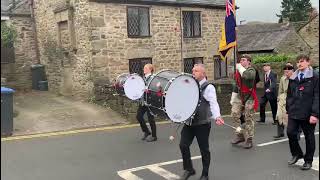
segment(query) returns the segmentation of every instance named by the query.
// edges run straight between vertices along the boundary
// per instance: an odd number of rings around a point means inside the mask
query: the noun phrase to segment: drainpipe
[[[182,10],[180,5],[180,38],[181,54],[181,71],[184,72],[184,68],[183,53],[183,29],[182,20],[183,16],[182,15]]]
[[[28,0],[29,6],[30,6],[31,16],[32,29],[33,31],[35,42],[36,58],[37,65],[38,64],[40,64],[40,55],[38,43],[37,33],[36,26],[35,18],[34,13],[34,0]]]

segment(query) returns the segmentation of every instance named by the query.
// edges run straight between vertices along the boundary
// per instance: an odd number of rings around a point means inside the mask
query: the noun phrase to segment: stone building
[[[1,0],[1,23],[5,23],[13,26],[17,33],[17,37],[15,42],[14,42],[12,54],[11,53],[11,48],[7,51],[2,48],[1,57],[1,79],[5,81],[5,85],[12,88],[17,89],[25,89],[30,90],[32,85],[31,80],[31,69],[30,71],[31,64],[37,63],[37,51],[35,38],[34,34],[33,23],[29,6],[27,0],[14,1],[10,0]]]
[[[190,72],[194,63],[202,62],[207,66],[209,80],[214,80],[214,61],[220,62],[217,51],[221,33],[221,25],[224,21],[225,13],[225,0],[219,0],[214,1],[200,0],[171,1],[163,0],[83,0],[34,0],[34,8],[37,25],[37,32],[41,61],[46,67],[46,72],[49,84],[49,89],[62,94],[88,98],[94,94],[95,90],[105,84],[111,84],[117,76],[123,73],[142,73],[142,68],[145,63],[151,63],[155,65],[156,71],[167,69],[183,72]]]
[[[317,13],[317,15],[311,18],[309,22],[308,22],[303,26],[302,26],[298,32],[299,34],[306,42],[311,48],[311,50],[310,57],[313,62],[313,66],[319,67],[319,16]]]

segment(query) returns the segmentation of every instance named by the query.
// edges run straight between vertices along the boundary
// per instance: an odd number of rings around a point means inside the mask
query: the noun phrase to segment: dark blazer
[[[271,70],[268,78],[267,79],[266,81],[265,76],[264,74],[264,91],[265,89],[264,93],[264,97],[265,96],[269,99],[276,99],[277,97],[277,74],[275,73]],[[270,92],[269,93],[265,92],[268,89],[270,89]]]
[[[319,118],[319,74],[312,70],[307,71],[305,75],[303,80],[299,81],[298,78],[298,69],[290,78],[288,87],[286,103],[286,109],[288,113],[289,118],[293,119],[302,120],[309,120],[311,115]]]

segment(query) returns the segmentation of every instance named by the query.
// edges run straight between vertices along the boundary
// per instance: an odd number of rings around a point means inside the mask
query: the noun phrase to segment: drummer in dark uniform
[[[184,172],[180,179],[185,180],[196,173],[191,161],[190,146],[195,136],[196,137],[200,150],[202,158],[202,162],[203,168],[200,180],[208,180],[208,177],[210,162],[209,137],[211,126],[211,121],[214,120],[218,126],[224,124],[224,120],[221,118],[219,105],[217,101],[216,91],[214,86],[207,81],[205,72],[205,68],[203,64],[196,64],[192,70],[194,78],[199,82],[201,90],[201,94],[200,98],[201,102],[199,107],[196,112],[194,118],[186,123],[183,128],[181,132],[180,149],[182,154],[183,162],[183,166]]]
[[[150,112],[147,106],[146,107],[144,103],[143,96],[139,101],[139,106],[137,111],[137,115],[136,117],[139,123],[144,134],[143,135],[142,140],[146,140],[148,142],[152,142],[157,140],[156,128],[156,124],[154,118],[154,117]],[[144,79],[147,85],[149,81],[150,81],[152,73],[154,72],[154,68],[152,64],[146,64],[144,67]],[[151,133],[150,131],[146,124],[145,120],[144,119],[144,114],[147,113],[149,123],[151,128]]]

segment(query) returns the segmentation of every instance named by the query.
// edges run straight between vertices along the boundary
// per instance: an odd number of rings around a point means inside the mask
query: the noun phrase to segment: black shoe
[[[288,161],[288,165],[292,165],[296,163],[299,159],[303,158],[303,156],[301,155],[299,156],[293,156],[291,160]]]
[[[265,123],[265,121],[259,120],[255,122],[259,123]]]
[[[209,180],[209,177],[207,176],[202,175],[199,180]]]
[[[299,168],[302,170],[307,170],[311,169],[312,165],[312,163],[306,162],[305,162],[302,167]]]
[[[157,137],[150,136],[145,140],[148,142],[150,142],[157,141]]]
[[[149,133],[145,133],[143,137],[142,136],[141,140],[146,140],[146,138],[151,134]]]
[[[272,125],[277,125],[278,123],[277,122],[273,122]]]
[[[274,139],[276,140],[280,139],[284,137],[284,134],[280,134],[282,135],[273,136]]]
[[[183,174],[180,178],[180,180],[187,180],[190,176],[195,175],[196,172],[194,171],[196,170],[190,171],[185,170]]]

